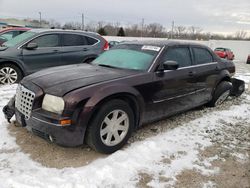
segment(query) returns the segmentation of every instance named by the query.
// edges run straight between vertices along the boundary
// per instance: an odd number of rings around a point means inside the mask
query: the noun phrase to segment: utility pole
[[[174,21],[172,21],[172,25],[171,34],[171,39],[173,39],[174,26]]]
[[[84,13],[82,13],[82,29],[84,32]]]
[[[144,18],[142,18],[142,23],[141,27],[142,25],[141,30],[141,37],[143,37],[144,24]]]
[[[42,22],[41,18],[42,20],[41,13],[42,12],[39,12],[39,16],[40,22],[39,20],[40,25],[40,29],[42,27],[42,23],[41,20]]]

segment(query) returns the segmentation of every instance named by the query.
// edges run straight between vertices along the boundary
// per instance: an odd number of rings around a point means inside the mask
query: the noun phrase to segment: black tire
[[[226,81],[222,81],[216,88],[211,101],[208,104],[208,106],[213,107],[217,106],[218,105],[219,105],[225,101],[230,94],[231,90],[232,90],[232,86],[231,82]],[[220,100],[220,97],[222,97],[222,101],[218,101]],[[224,94],[225,96],[222,95]]]
[[[93,149],[99,152],[107,154],[112,153],[118,150],[124,146],[127,142],[130,137],[135,126],[134,114],[132,109],[131,108],[127,103],[122,100],[116,99],[109,101],[102,105],[93,118],[87,130],[86,141],[89,146]],[[103,140],[103,136],[101,136],[101,129],[105,123],[103,123],[105,118],[115,110],[120,110],[123,112],[125,112],[128,118],[129,125],[126,134],[124,132],[124,137],[120,142],[115,145],[109,146],[105,144]],[[115,139],[113,132],[111,138],[112,139],[116,140]],[[105,136],[108,137],[108,134]]]
[[[0,84],[10,84],[19,83],[23,77],[22,70],[21,72],[20,68],[15,65],[9,63],[5,63],[7,64],[0,65]],[[9,79],[4,76],[7,74],[3,74],[9,72],[6,70],[11,70],[10,72],[12,75],[11,80],[9,77]],[[13,76],[13,75],[16,75],[15,80]],[[5,78],[7,79],[4,79]]]

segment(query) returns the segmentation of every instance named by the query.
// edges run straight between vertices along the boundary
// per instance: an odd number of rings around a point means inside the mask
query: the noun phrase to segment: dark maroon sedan
[[[214,106],[221,104],[229,95],[234,93],[232,89],[235,82],[231,77],[235,72],[235,65],[230,61],[224,63],[206,46],[196,44],[167,41],[163,43],[157,42],[129,43],[123,43],[102,54],[90,64],[82,64],[58,67],[41,71],[26,77],[19,84],[15,98],[4,109],[6,117],[11,119],[11,109],[15,109],[16,120],[23,126],[25,126],[34,133],[55,143],[66,146],[77,146],[86,143],[98,152],[111,153],[121,148],[127,141],[133,131],[143,124],[161,119],[174,114],[194,108],[201,105],[207,104]],[[243,92],[244,86],[239,89]]]
[[[250,55],[248,55],[247,62],[247,64],[250,64]]]

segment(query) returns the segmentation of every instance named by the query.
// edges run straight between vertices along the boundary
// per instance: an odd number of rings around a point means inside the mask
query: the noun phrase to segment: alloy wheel
[[[0,83],[3,84],[12,84],[16,82],[18,78],[18,74],[17,74],[16,70],[10,67],[4,67],[0,69]]]
[[[111,112],[104,118],[104,119],[101,125],[100,130],[100,136],[103,143],[104,144],[108,146],[114,146],[118,144],[123,141],[127,134],[129,129],[129,118],[127,113],[121,110],[115,110]]]

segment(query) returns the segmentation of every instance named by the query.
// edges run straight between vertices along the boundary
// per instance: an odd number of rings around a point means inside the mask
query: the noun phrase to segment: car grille
[[[15,106],[18,111],[24,115],[25,119],[29,119],[31,114],[33,103],[35,97],[35,93],[29,90],[23,86],[19,84],[17,89],[15,101]]]

